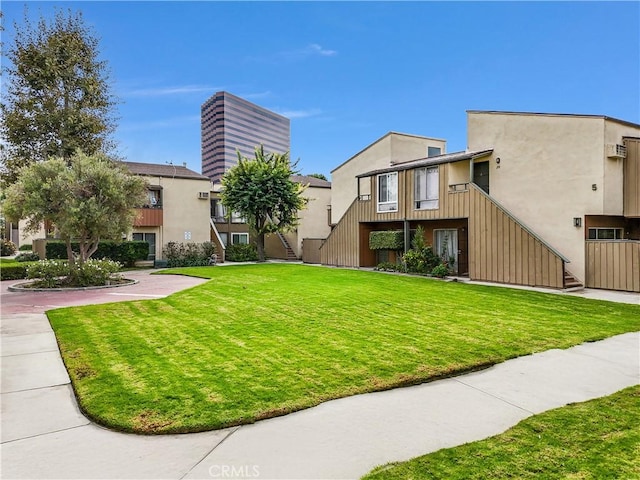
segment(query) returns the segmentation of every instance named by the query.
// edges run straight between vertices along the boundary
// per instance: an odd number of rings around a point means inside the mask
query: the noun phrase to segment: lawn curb
[[[79,291],[94,290],[123,287],[134,285],[139,283],[139,280],[131,279],[124,279],[126,283],[111,285],[81,287],[59,288],[30,288],[26,286],[35,283],[33,282],[25,282],[16,284],[8,287],[8,290],[14,292],[47,292],[58,291],[62,292],[69,291]]]

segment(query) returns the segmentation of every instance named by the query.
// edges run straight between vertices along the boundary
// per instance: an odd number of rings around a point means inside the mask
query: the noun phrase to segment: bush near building
[[[93,254],[93,258],[105,258],[118,262],[127,267],[132,267],[139,260],[146,260],[149,253],[149,246],[148,242],[140,241],[125,241],[121,242],[109,241],[103,241],[99,243],[97,251]],[[46,258],[56,260],[67,259],[67,252],[65,243],[61,241],[49,241],[46,246]],[[79,246],[77,242],[72,242],[72,248],[75,253],[79,252]]]

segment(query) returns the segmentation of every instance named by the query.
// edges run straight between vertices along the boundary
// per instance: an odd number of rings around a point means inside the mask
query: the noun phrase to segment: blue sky
[[[73,2],[29,2],[29,15],[51,17],[56,6],[80,11],[100,39],[101,57],[109,63],[114,93],[120,98],[119,123],[115,136],[120,154],[130,161],[185,163],[200,173],[200,105],[217,90],[226,90],[291,118],[291,152],[303,173],[328,173],[348,158],[390,130],[447,139],[449,152],[466,149],[466,109],[602,114],[640,123],[640,2],[446,2]],[[5,28],[3,42],[10,43],[14,33],[13,21],[22,23],[25,2],[3,1]]]

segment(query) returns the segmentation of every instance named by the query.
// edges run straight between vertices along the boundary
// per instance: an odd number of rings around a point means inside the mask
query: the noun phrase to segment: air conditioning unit
[[[606,156],[609,158],[614,158],[621,159],[626,158],[626,146],[619,144],[606,144]]]
[[[209,199],[209,192],[198,192],[198,198],[201,199]]]

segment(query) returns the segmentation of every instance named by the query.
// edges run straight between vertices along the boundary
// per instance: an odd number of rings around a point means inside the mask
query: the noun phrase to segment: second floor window
[[[147,208],[161,208],[162,206],[161,191],[156,189],[150,189],[147,193],[147,200],[144,206]]]
[[[438,167],[427,167],[414,170],[415,190],[415,209],[435,209],[439,208],[439,174]]]
[[[377,209],[378,212],[394,212],[398,210],[398,204],[397,200],[398,194],[398,172],[390,172],[392,173],[381,174],[377,176],[378,191],[377,200],[378,198]]]

